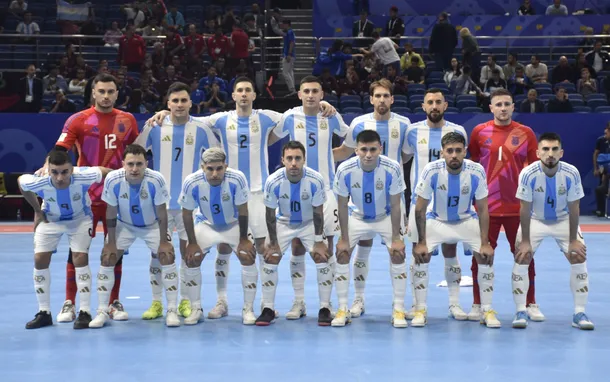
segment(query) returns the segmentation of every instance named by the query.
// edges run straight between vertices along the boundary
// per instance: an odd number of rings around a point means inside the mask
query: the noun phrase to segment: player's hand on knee
[[[574,264],[575,263],[583,263],[586,259],[586,248],[585,244],[578,240],[574,240],[570,242],[568,249],[568,253],[570,257],[570,262]]]
[[[391,253],[393,257],[395,257],[403,259],[405,258],[405,244],[403,240],[401,239],[396,239],[392,241],[391,248]]]
[[[492,265],[493,263],[494,251],[490,244],[487,243],[482,245],[479,253],[483,260],[484,260],[484,264],[488,265]]]
[[[256,251],[254,246],[252,242],[248,239],[244,239],[239,242],[237,249],[237,254],[240,261],[254,262],[256,257]]]
[[[315,262],[318,263],[323,263],[327,262],[330,256],[328,249],[328,248],[324,242],[316,242],[313,247],[312,252],[313,257]]]
[[[36,231],[37,226],[41,223],[48,223],[48,221],[46,215],[43,211],[39,211],[41,212],[36,212],[34,218],[34,231]]]
[[[351,254],[351,249],[348,241],[342,238],[340,238],[336,246],[336,251],[337,259],[345,257],[349,257]]]
[[[521,242],[518,246],[516,251],[515,258],[515,262],[519,264],[530,264],[533,253],[533,250],[530,243],[528,242]]]
[[[185,254],[186,260],[188,267],[195,267],[198,265],[193,265],[197,263],[201,264],[204,256],[203,252],[197,243],[188,243],[186,249]]]
[[[118,260],[118,250],[116,244],[117,243],[106,243],[103,248],[102,250],[101,259],[102,265],[106,266],[110,266],[115,264]]]
[[[175,252],[174,248],[172,244],[168,242],[162,242],[164,243],[160,243],[157,253],[160,261],[162,264],[170,264],[174,262],[175,260]]]
[[[276,243],[269,243],[268,245],[267,243],[264,253],[264,258],[265,262],[273,264],[275,264],[279,263],[279,259],[281,256],[281,250],[278,244]]]
[[[428,254],[428,249],[426,244],[421,243],[417,243],[414,248],[412,253],[415,260],[416,264],[421,264],[426,263],[426,261]]]

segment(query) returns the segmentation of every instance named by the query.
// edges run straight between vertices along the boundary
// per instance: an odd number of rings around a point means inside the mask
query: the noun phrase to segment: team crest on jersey
[[[376,189],[379,190],[383,190],[384,186],[383,181],[379,179],[378,181],[377,179],[376,185]]]
[[[470,193],[470,187],[468,185],[464,185],[461,190],[461,194],[464,194],[465,195]]]
[[[514,136],[512,139],[512,145],[517,146],[518,146],[520,141],[519,138],[520,137]]]
[[[228,126],[227,129],[228,130],[232,130],[232,131],[236,130],[236,126],[232,124]]]
[[[254,121],[252,121],[251,124],[251,130],[253,133],[257,133],[259,131],[259,127],[257,123]]]
[[[484,145],[486,145],[487,146],[492,144],[492,140],[493,139],[489,138],[485,140],[483,144]]]
[[[303,192],[301,196],[301,199],[304,200],[308,200],[310,196],[309,195],[307,192]]]
[[[399,137],[399,133],[397,129],[392,129],[391,133],[391,137],[395,139]]]
[[[78,194],[74,194],[72,198],[73,201],[77,201],[81,199],[81,195],[77,193]]]
[[[305,126],[301,123],[299,123],[296,127],[296,129],[305,129]]]
[[[140,198],[143,199],[147,199],[149,195],[148,194],[146,191],[147,190],[142,189],[142,191],[140,193]]]
[[[320,123],[320,129],[322,130],[326,130],[328,128],[328,124],[327,124],[326,120],[322,120]]]
[[[222,200],[225,201],[225,202],[230,200],[230,196],[229,194],[225,192],[225,193],[222,194]]]
[[[190,134],[189,134],[186,139],[186,144],[189,145],[193,145],[194,143],[194,139],[192,135]]]
[[[566,189],[564,185],[561,185],[558,189],[558,194],[560,195],[564,195],[566,193]]]

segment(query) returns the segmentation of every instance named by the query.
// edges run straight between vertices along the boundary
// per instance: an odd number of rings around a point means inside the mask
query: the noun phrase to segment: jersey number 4
[[[546,202],[548,204],[552,207],[550,208],[555,208],[555,199],[550,197],[551,196],[548,196]]]
[[[116,138],[117,138],[115,134],[109,134],[104,136],[105,148],[107,150],[112,149],[116,149]]]

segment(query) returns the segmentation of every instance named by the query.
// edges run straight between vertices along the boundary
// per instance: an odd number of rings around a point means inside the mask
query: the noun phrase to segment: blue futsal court
[[[164,319],[144,321],[139,318],[151,302],[148,271],[149,255],[142,241],[137,241],[124,260],[121,299],[130,316],[128,322],[112,322],[104,329],[74,331],[71,324],[60,324],[37,330],[25,330],[25,323],[33,318],[38,309],[32,283],[33,250],[31,233],[0,234],[0,266],[5,275],[0,280],[0,360],[0,381],[64,381],[75,379],[86,381],[239,381],[310,381],[325,380],[360,381],[500,381],[528,380],[547,381],[607,381],[605,364],[610,354],[610,307],[608,300],[610,285],[610,262],[608,233],[585,233],[591,292],[587,312],[597,328],[590,333],[570,327],[574,301],[569,289],[569,264],[552,240],[546,239],[537,254],[537,299],[547,319],[544,323],[530,322],[527,330],[514,330],[510,326],[515,309],[510,288],[512,260],[506,239],[502,238],[496,253],[494,306],[504,327],[498,330],[488,329],[476,322],[458,322],[447,319],[447,289],[435,287],[443,278],[443,258],[437,257],[432,260],[429,298],[428,327],[395,329],[390,325],[391,295],[388,254],[377,240],[371,254],[371,267],[366,293],[366,314],[345,328],[317,327],[318,300],[313,260],[307,262],[306,300],[309,316],[299,321],[286,321],[283,317],[292,304],[292,291],[287,258],[281,264],[276,306],[282,317],[269,327],[242,326],[241,321],[242,296],[239,261],[233,257],[228,290],[230,316],[219,320],[206,320],[198,325],[166,328]],[[64,237],[51,265],[52,311],[54,322],[64,300],[67,242]],[[214,306],[216,298],[213,267],[214,252],[204,260],[202,295],[205,315]],[[91,273],[97,274],[102,241],[99,234],[91,246]],[[462,288],[461,302],[465,312],[470,310],[472,288]],[[464,275],[470,275],[470,259],[460,255]],[[255,314],[259,313],[260,287],[255,304]],[[97,298],[94,292],[91,307],[97,307]],[[586,219],[588,223],[599,224],[600,220]],[[336,308],[336,295],[333,289],[333,303]],[[408,291],[407,307],[412,300]]]

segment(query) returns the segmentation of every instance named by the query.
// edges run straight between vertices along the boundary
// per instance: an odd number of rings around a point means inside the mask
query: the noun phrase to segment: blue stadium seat
[[[412,109],[413,111],[413,113],[418,114],[424,113],[425,115],[425,113],[421,107],[417,107]]]
[[[572,99],[571,94],[570,97],[570,102],[574,107],[577,106],[585,106],[584,101],[581,99],[577,99],[579,98]]]
[[[356,107],[361,108],[362,104],[361,104],[360,100],[351,99],[343,100],[343,98],[340,98],[339,104],[342,110],[343,109],[350,107]]]
[[[407,96],[400,94],[396,94],[398,95],[394,95],[394,100],[395,102],[399,100],[402,101],[407,102],[408,100]]]
[[[348,107],[341,110],[342,113],[350,113],[363,114],[363,112],[362,108],[358,107]]]
[[[350,125],[353,120],[354,119],[360,115],[362,114],[360,113],[346,113],[342,114],[343,121],[348,125]]]
[[[540,96],[539,94],[539,99],[544,102],[548,102],[550,99],[555,98],[555,95],[553,94],[541,94]]]
[[[411,111],[409,108],[405,107],[394,107],[396,108],[392,108],[392,112],[402,115],[408,114],[412,112]]]
[[[476,101],[476,97],[475,95],[465,94],[459,94],[461,95],[457,95],[456,99],[456,103],[457,102],[461,100],[469,100],[477,102]]]
[[[447,107],[445,114],[455,114],[459,113],[459,109],[456,107]]]
[[[587,102],[587,106],[594,110],[598,107],[603,106],[608,106],[608,101],[604,99],[589,99]]]
[[[540,95],[553,95],[553,92],[551,88],[543,87],[536,89],[539,96]]]
[[[465,107],[460,111],[463,113],[483,113],[483,110],[479,107]]]
[[[393,104],[392,106],[393,108],[398,107],[408,107],[408,103],[405,99],[401,99],[397,100],[395,99]]]
[[[338,102],[338,98],[335,94],[329,93],[325,94],[324,95],[324,100],[330,103],[331,101]]]
[[[595,108],[595,112],[598,113],[610,113],[610,106],[599,106]]]
[[[523,94],[518,95],[514,96],[514,102],[516,105],[520,105],[526,98],[527,100],[527,95]]]
[[[573,93],[575,94],[570,94],[569,97],[570,101],[577,100],[583,101],[584,103],[584,98],[581,94],[577,93]]]
[[[409,84],[407,87],[407,91],[414,94],[417,93],[421,93],[425,92],[426,88],[427,87],[423,84]]]
[[[574,84],[570,83],[561,83],[556,85],[556,88],[560,88],[561,87],[565,89],[568,93],[576,93],[576,88]]]
[[[575,113],[591,113],[592,111],[592,109],[590,107],[586,106],[577,106],[572,108]]]
[[[414,110],[415,109],[419,107],[420,109],[421,107],[422,102],[423,104],[423,99],[411,99],[409,103],[409,107]]]
[[[428,74],[427,81],[428,82],[430,83],[441,82],[444,77],[444,73],[441,71],[433,71]]]
[[[448,86],[443,82],[434,82],[436,83],[432,83],[427,87],[430,88],[435,88],[444,89],[448,89]]]
[[[358,95],[343,95],[339,98],[339,102],[340,104],[344,102],[349,100],[356,101],[359,103],[361,103],[361,97]]]
[[[602,93],[598,94],[591,94],[585,97],[588,103],[590,100],[598,99],[607,100],[607,98],[605,94],[601,94]]]
[[[464,112],[463,110],[466,108],[473,107],[477,107],[477,102],[472,100],[464,99],[458,99],[458,100],[456,103],[456,107]]]

